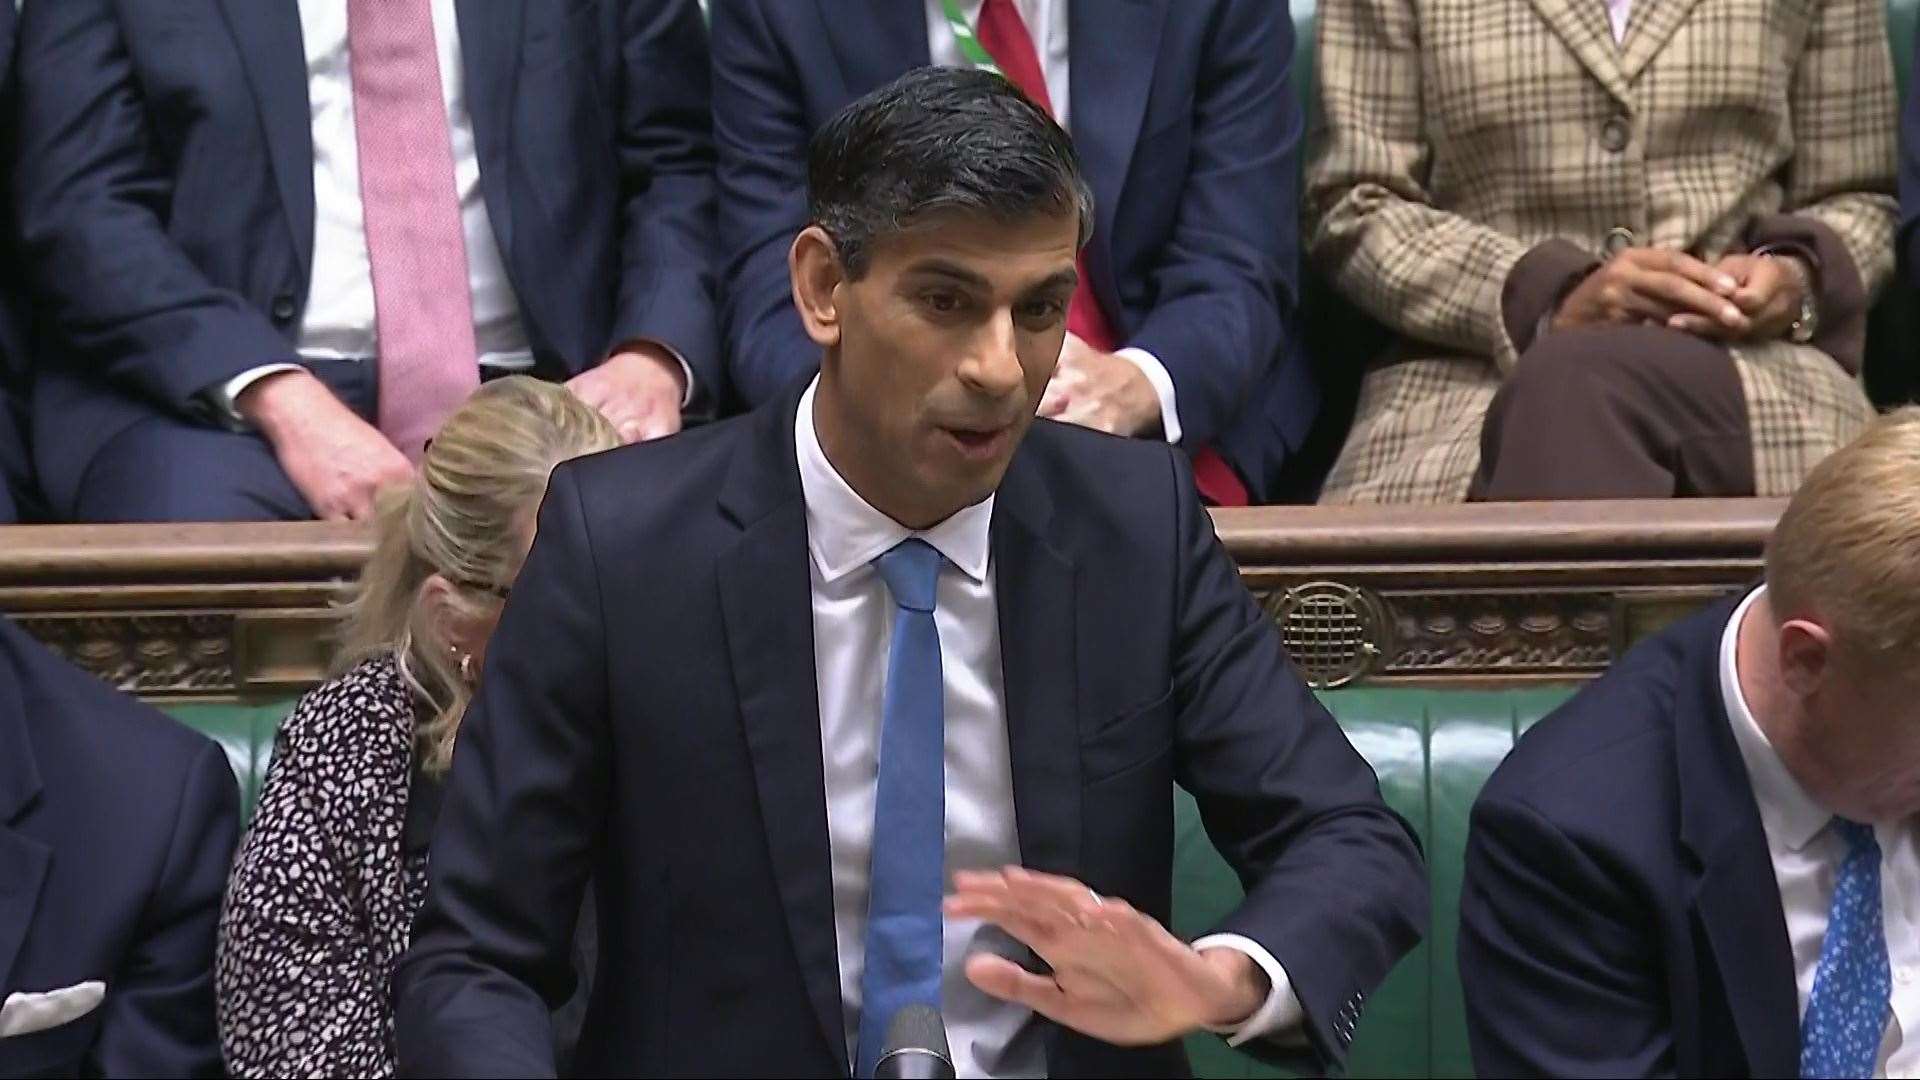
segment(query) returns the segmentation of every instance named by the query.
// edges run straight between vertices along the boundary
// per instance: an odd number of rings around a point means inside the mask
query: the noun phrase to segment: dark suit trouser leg
[[[0,525],[10,524],[21,520],[20,498],[28,489],[30,478],[25,440],[20,435],[19,415],[12,401],[4,392],[0,392]]]
[[[1752,495],[1755,489],[1750,425],[1739,375],[1726,349],[1692,335],[1651,326],[1618,326],[1552,332],[1535,341],[1494,399],[1483,426],[1481,462],[1467,494],[1471,501]]]
[[[312,519],[314,513],[281,468],[270,445],[258,433],[234,431],[157,412],[123,430],[104,445],[89,464],[67,517],[78,522],[254,521]],[[309,363],[308,367],[360,416],[371,419],[374,399],[373,365],[339,361]]]

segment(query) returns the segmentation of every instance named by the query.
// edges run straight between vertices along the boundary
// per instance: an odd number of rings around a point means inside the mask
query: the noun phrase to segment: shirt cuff
[[[1139,348],[1126,348],[1118,351],[1115,355],[1125,359],[1136,366],[1152,386],[1160,405],[1163,433],[1167,444],[1178,445],[1181,439],[1182,433],[1176,409],[1175,389],[1172,379],[1161,361],[1149,351]]]
[[[251,424],[238,412],[235,404],[239,395],[252,384],[267,376],[283,372],[303,370],[301,365],[283,362],[266,364],[249,369],[219,385],[210,388],[205,392],[216,413],[216,417],[232,429],[242,431],[251,430]]]
[[[1228,1045],[1237,1047],[1255,1039],[1274,1037],[1302,1024],[1304,1012],[1285,969],[1270,952],[1254,940],[1238,934],[1224,933],[1205,936],[1192,943],[1196,952],[1218,947],[1233,949],[1248,956],[1266,973],[1271,984],[1266,1001],[1248,1018],[1236,1025],[1209,1028],[1213,1033],[1227,1036]]]
[[[659,348],[666,352],[679,364],[682,371],[684,388],[681,406],[683,413],[693,403],[695,386],[693,373],[689,363],[679,351],[667,343],[652,338],[637,338],[622,343],[609,351],[608,357],[630,351],[636,344],[644,344]]]

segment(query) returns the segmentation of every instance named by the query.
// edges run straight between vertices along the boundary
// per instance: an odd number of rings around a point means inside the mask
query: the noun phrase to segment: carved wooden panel
[[[234,692],[233,641],[233,614],[165,613],[129,615],[104,614],[30,616],[17,621],[28,631],[66,659],[125,692],[152,698],[223,696]]]
[[[1590,678],[1605,669],[1630,643],[1758,577],[1764,541],[1783,504],[1777,500],[1670,500],[1632,503],[1512,504],[1430,507],[1268,507],[1216,511],[1215,524],[1244,581],[1277,623],[1290,654],[1316,687],[1371,681],[1512,681]],[[294,694],[324,678],[340,587],[365,560],[370,538],[354,526],[309,523],[260,525],[40,526],[0,528],[0,609],[80,665],[121,688],[151,698],[245,699]]]

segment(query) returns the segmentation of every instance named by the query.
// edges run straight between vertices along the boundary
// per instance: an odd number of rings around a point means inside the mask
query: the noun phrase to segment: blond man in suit
[[[1341,291],[1395,333],[1396,343],[1365,374],[1355,424],[1321,497],[1330,502],[1431,502],[1485,499],[1782,494],[1872,416],[1859,379],[1869,302],[1893,270],[1895,91],[1882,0],[1451,0],[1328,0],[1318,21],[1322,115],[1315,117],[1306,196],[1310,257]]]

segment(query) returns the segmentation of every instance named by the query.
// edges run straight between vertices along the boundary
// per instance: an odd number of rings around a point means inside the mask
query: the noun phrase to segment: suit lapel
[[[991,540],[1017,832],[1023,866],[1076,878],[1080,874],[1081,782],[1075,682],[1079,668],[1076,645],[1077,571],[1074,560],[1046,540],[1052,505],[1043,485],[1018,454],[997,495]]]
[[[789,394],[754,417],[754,434],[739,450],[721,495],[721,507],[742,529],[739,539],[719,560],[718,576],[727,642],[774,873],[808,995],[828,1045],[839,1058],[845,1051],[819,720],[805,511],[793,444],[793,418],[798,396]]]
[[[1631,88],[1621,69],[1619,48],[1614,41],[1604,4],[1599,0],[1531,0],[1536,10],[1581,62],[1621,104],[1632,104]],[[1654,0],[1639,0],[1635,8],[1648,6]]]
[[[1681,811],[1681,840],[1697,861],[1693,895],[1751,1072],[1757,1076],[1793,1076],[1799,1069],[1798,1004],[1794,967],[1769,849],[1747,774],[1732,733],[1720,691],[1717,650],[1724,621],[1701,620],[1702,633],[1689,643],[1682,669],[1694,674],[1682,679],[1676,713],[1676,760]]]
[[[10,974],[34,915],[52,851],[40,841],[15,831],[13,826],[36,801],[42,788],[35,759],[25,729],[24,701],[18,683],[17,659],[4,640],[0,640],[0,998],[11,984]]]
[[[507,189],[507,156],[512,144],[513,103],[521,69],[521,47],[524,37],[525,0],[456,0],[456,18],[459,28],[466,98],[473,131],[482,195],[499,248],[504,253],[512,252],[512,202]]]
[[[931,65],[925,9],[919,0],[815,0],[844,81],[845,95],[850,101],[890,82],[910,70]]]
[[[1117,211],[1141,129],[1155,71],[1141,68],[1140,58],[1157,58],[1160,34],[1171,0],[1111,0],[1102,4],[1074,3],[1069,6],[1069,118],[1074,142],[1095,197],[1097,227],[1103,236],[1112,236]],[[1112,281],[1100,282],[1102,296],[1117,296]],[[1103,256],[1094,272],[1110,278],[1111,270]],[[1106,245],[1090,247],[1090,260]]]
[[[1630,83],[1637,79],[1650,61],[1666,44],[1699,0],[1639,0],[1631,8],[1626,32],[1620,46],[1620,65],[1624,79]]]
[[[298,5],[274,0],[221,0],[223,11],[254,92],[267,148],[291,236],[303,273],[311,274],[314,223],[313,154],[307,72]]]

